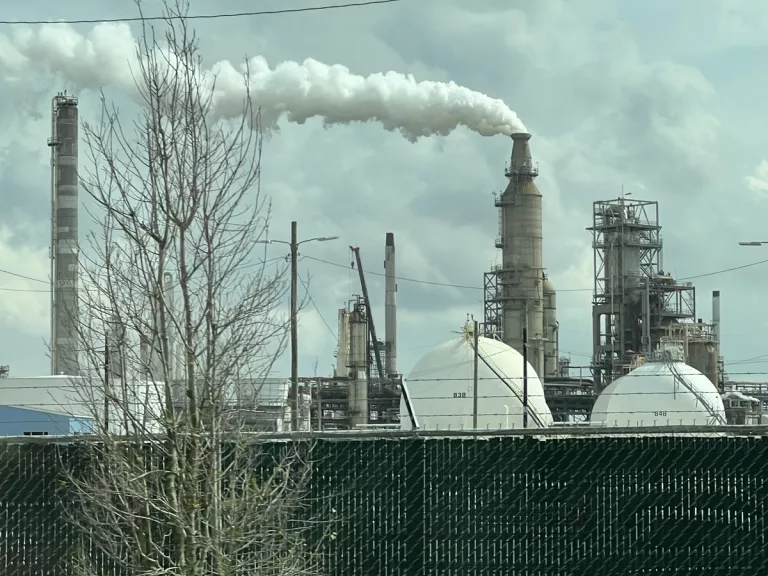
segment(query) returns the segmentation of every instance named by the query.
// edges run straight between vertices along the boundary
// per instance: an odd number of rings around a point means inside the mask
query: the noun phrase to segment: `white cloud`
[[[752,174],[744,178],[746,186],[752,191],[757,193],[761,196],[768,194],[768,160],[762,160],[755,168],[753,174]]]
[[[758,257],[732,252],[738,235],[747,228],[762,229],[762,215],[732,208],[756,192],[768,192],[768,162],[744,182],[743,157],[765,156],[766,150],[741,150],[723,137],[738,109],[718,97],[737,64],[747,66],[736,54],[715,52],[727,44],[721,36],[705,60],[687,61],[677,58],[679,35],[644,35],[643,30],[660,26],[656,15],[649,23],[636,16],[623,20],[616,3],[608,1],[426,0],[383,8],[339,11],[305,17],[199,22],[198,30],[208,62],[261,53],[271,62],[312,57],[329,63],[340,62],[359,74],[393,70],[435,80],[452,80],[505,100],[534,134],[530,146],[541,171],[538,183],[544,198],[545,266],[558,291],[562,350],[590,353],[592,264],[589,232],[592,201],[619,196],[622,185],[635,196],[660,201],[665,239],[665,266],[687,275],[731,267]],[[503,168],[512,146],[507,138],[482,138],[465,131],[412,144],[375,126],[361,125],[325,129],[316,121],[288,126],[265,142],[263,188],[275,202],[271,236],[286,240],[291,219],[299,222],[299,236],[340,235],[339,242],[302,245],[302,254],[340,264],[341,268],[304,257],[299,265],[303,276],[312,275],[311,293],[323,316],[335,331],[337,308],[360,289],[356,273],[349,269],[349,245],[360,246],[377,322],[383,327],[383,286],[381,279],[385,232],[396,233],[399,276],[479,287],[493,257],[498,218],[490,193],[504,188]],[[47,276],[48,206],[47,134],[49,97],[59,88],[50,75],[15,74],[15,82],[2,85],[9,99],[0,116],[5,141],[0,151],[9,161],[0,164],[4,209],[0,222],[16,234],[2,249],[3,261],[16,272]],[[401,281],[399,287],[401,368],[406,371],[427,348],[451,337],[469,313],[481,314],[480,289],[453,289]],[[760,269],[696,280],[700,294],[717,287],[723,291],[724,324],[751,327],[755,311],[743,296],[749,285],[765,285],[768,272]],[[302,312],[300,371],[309,374],[316,356],[323,374],[333,362],[334,341],[312,305]],[[754,116],[750,133],[734,136],[734,140],[762,142],[761,63],[744,72],[745,109]],[[710,38],[726,4],[733,10],[759,9],[758,3],[703,0],[687,34]],[[47,334],[47,320],[21,325],[4,323],[0,343],[5,355],[19,356],[18,333],[35,331],[40,340]],[[764,352],[750,327],[725,342],[725,356],[756,356]],[[39,363],[27,358],[19,370],[29,373],[47,368],[41,350]],[[94,120],[97,110],[91,98],[82,97],[81,117]],[[60,14],[59,4],[44,0],[37,9],[42,15]],[[661,0],[648,0],[647,15],[661,10]],[[232,0],[233,12],[249,4],[244,0]],[[201,0],[202,13],[214,4]],[[749,26],[762,31],[758,17]],[[287,354],[279,366],[287,374]],[[744,32],[730,24],[730,35]]]

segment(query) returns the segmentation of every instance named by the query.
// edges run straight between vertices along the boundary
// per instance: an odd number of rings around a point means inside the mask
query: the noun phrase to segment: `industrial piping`
[[[78,99],[64,93],[57,94],[52,100],[52,133],[47,143],[51,149],[52,223],[50,255],[51,261],[51,373],[55,375],[78,375],[80,371],[78,353],[79,306],[78,295]]]
[[[396,293],[397,289],[396,278],[395,247],[394,234],[390,232],[386,234],[385,257],[384,263],[385,273],[385,335],[386,357],[385,372],[388,377],[393,377],[398,375],[397,359],[397,326]]]

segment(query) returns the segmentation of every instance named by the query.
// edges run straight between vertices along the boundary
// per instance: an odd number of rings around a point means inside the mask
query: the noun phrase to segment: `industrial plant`
[[[763,422],[762,412],[768,401],[768,385],[728,381],[720,348],[720,291],[712,293],[710,320],[699,318],[695,285],[674,278],[664,267],[659,203],[626,197],[594,201],[588,230],[594,252],[591,363],[578,373],[561,351],[555,286],[545,270],[542,217],[545,197],[536,184],[538,169],[531,152],[531,134],[512,134],[512,154],[504,172],[506,186],[493,197],[498,214],[498,263],[483,275],[483,310],[480,322],[470,317],[458,336],[425,353],[404,378],[397,361],[397,286],[395,236],[389,232],[384,239],[384,298],[383,339],[378,338],[380,326],[371,309],[376,296],[369,293],[360,248],[351,247],[360,290],[338,313],[338,346],[332,375],[320,377],[275,378],[235,381],[233,404],[253,430],[284,431],[294,425],[300,430],[337,430],[369,428],[419,429],[505,429],[587,424],[593,426],[656,426]],[[88,426],[86,413],[61,391],[61,378],[79,378],[78,337],[78,99],[60,92],[52,100],[51,163],[51,374],[35,379],[11,379],[8,365],[0,367],[0,410],[4,424],[0,435],[84,433]],[[109,361],[113,378],[129,379],[120,357],[112,354]],[[123,344],[121,326],[115,325],[108,345],[117,351]],[[165,300],[174,306],[174,277],[164,277]],[[150,367],[154,362],[150,343],[141,342],[141,357]],[[178,380],[182,368],[171,367],[169,379]],[[183,403],[183,390],[174,392],[174,402]],[[55,401],[40,402],[43,392]],[[173,355],[178,344],[168,342]]]

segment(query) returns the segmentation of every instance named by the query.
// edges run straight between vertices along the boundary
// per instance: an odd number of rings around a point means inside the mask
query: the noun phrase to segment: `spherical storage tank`
[[[474,395],[474,344],[471,328],[467,328],[461,337],[444,343],[431,350],[418,361],[406,379],[406,385],[420,430],[473,429]],[[523,427],[523,362],[522,355],[507,345],[497,340],[480,337],[478,343],[478,429],[518,429]],[[552,415],[545,401],[542,383],[529,363],[527,371],[528,389],[528,428],[537,428],[552,425]],[[401,428],[408,430],[412,428],[404,398],[400,407]]]
[[[694,368],[682,362],[650,362],[617,379],[601,392],[592,409],[591,424],[597,426],[670,426],[685,425],[689,426],[722,425],[726,423],[724,406],[718,390],[707,377]]]

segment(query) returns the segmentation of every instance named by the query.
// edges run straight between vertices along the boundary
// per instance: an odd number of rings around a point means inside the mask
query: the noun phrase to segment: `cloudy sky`
[[[592,266],[590,226],[592,201],[617,197],[623,188],[637,198],[659,201],[665,246],[664,268],[678,277],[696,277],[698,315],[710,319],[712,289],[722,289],[723,348],[732,376],[759,380],[768,369],[768,312],[762,287],[768,284],[768,264],[711,274],[768,259],[768,248],[739,248],[738,240],[768,240],[764,231],[768,197],[768,145],[765,140],[768,38],[768,4],[760,0],[579,0],[406,0],[386,5],[333,11],[196,21],[206,62],[262,55],[271,63],[311,58],[344,65],[361,75],[394,70],[427,80],[452,81],[502,100],[517,113],[533,135],[531,149],[540,169],[539,185],[544,197],[545,266],[557,289],[562,352],[572,356],[574,365],[588,365],[590,355]],[[301,372],[329,374],[333,359],[338,308],[360,290],[356,274],[350,270],[350,245],[360,246],[378,323],[383,330],[382,277],[385,232],[394,232],[398,249],[400,368],[407,373],[419,356],[457,331],[469,314],[482,315],[482,274],[498,257],[493,247],[498,218],[491,193],[505,188],[503,169],[512,147],[508,137],[483,137],[464,129],[413,143],[374,124],[326,127],[317,119],[299,126],[285,121],[264,147],[263,185],[274,201],[273,237],[288,239],[291,219],[298,220],[300,238],[339,234],[340,241],[302,246],[301,275],[311,277],[312,304],[302,313],[300,325]],[[83,119],[96,119],[96,94],[36,60],[21,68],[13,60],[14,46],[27,32],[4,24],[0,28],[0,79],[5,100],[0,112],[0,269],[45,281],[48,277],[50,97],[59,89],[78,89]],[[10,364],[14,375],[47,374],[48,299],[45,285],[0,272],[0,363]],[[77,0],[67,3],[39,0],[4,10],[6,20],[107,19],[135,15],[132,1]],[[253,0],[192,1],[192,13],[236,12],[256,9]],[[313,6],[323,0],[259,0],[258,9]],[[86,36],[94,25],[75,25]],[[269,256],[281,256],[281,247],[270,247]],[[465,286],[452,288],[417,281]]]

